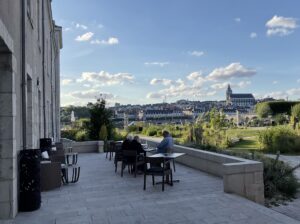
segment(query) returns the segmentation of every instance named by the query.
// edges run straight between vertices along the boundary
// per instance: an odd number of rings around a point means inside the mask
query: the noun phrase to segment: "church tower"
[[[226,103],[228,106],[231,102],[230,96],[232,95],[232,90],[230,86],[230,84],[228,84],[228,87],[226,93]]]

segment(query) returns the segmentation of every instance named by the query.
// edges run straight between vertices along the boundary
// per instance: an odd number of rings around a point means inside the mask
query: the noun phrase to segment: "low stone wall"
[[[234,193],[253,201],[262,204],[264,203],[264,194],[263,171],[263,164],[259,162],[221,154],[191,148],[177,145],[174,145],[174,152],[178,152],[185,153],[185,155],[177,158],[176,161],[185,165],[223,178],[224,192],[229,193]],[[148,145],[154,147],[158,144],[159,140],[155,140],[146,137],[142,137],[143,140],[147,141]]]
[[[102,152],[104,152],[103,150],[104,142],[102,141],[92,141],[78,142],[72,141],[67,143],[65,142],[63,143],[64,147],[64,149],[67,149],[68,147],[72,147],[73,152],[82,153]]]

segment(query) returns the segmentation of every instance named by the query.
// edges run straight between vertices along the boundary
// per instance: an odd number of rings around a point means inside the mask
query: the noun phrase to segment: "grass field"
[[[258,141],[259,131],[266,129],[264,128],[249,128],[245,129],[240,128],[236,129],[231,129],[227,130],[227,136],[232,139],[233,137],[233,139],[236,138],[241,140],[233,144],[233,146],[229,148],[235,151],[243,151],[247,152],[252,151],[261,151]]]

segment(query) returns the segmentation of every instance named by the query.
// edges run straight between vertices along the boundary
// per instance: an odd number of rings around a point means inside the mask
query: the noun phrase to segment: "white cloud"
[[[119,44],[119,42],[118,38],[114,37],[110,37],[110,38],[107,39],[109,40],[98,40],[100,39],[93,40],[90,42],[91,44],[106,45],[114,45]]]
[[[202,72],[192,72],[194,73],[190,73],[187,77],[188,80],[197,80],[201,78],[202,78]]]
[[[114,95],[110,93],[102,93],[101,91],[94,89],[89,89],[91,90],[83,91],[77,91],[70,93],[70,97],[71,96],[75,98],[82,99],[96,99],[101,97],[102,98],[106,99],[110,99],[114,98]]]
[[[251,83],[251,81],[242,81],[240,82],[235,85],[232,86],[236,86],[240,88],[244,88],[250,85]]]
[[[271,29],[268,29],[267,31],[267,35],[270,36],[275,36],[273,35],[282,36],[286,36],[294,32],[293,31],[293,30],[288,29],[284,28],[275,28]]]
[[[246,68],[243,66],[238,62],[236,63],[232,63],[226,67],[222,67],[214,69],[207,77],[207,79],[212,80],[218,80],[234,78],[250,77],[256,74],[256,70]]]
[[[203,83],[198,80],[190,80],[190,84],[181,79],[179,79],[175,81],[170,82],[173,84],[167,86],[166,88],[162,89],[157,92],[151,92],[147,94],[147,98],[156,99],[158,99],[166,97],[170,98],[177,97],[181,97],[210,96],[215,94],[217,92],[213,91],[209,92],[210,91],[206,91],[206,89],[202,89],[202,85]]]
[[[151,92],[147,94],[146,98],[151,99],[160,99],[164,98],[165,95],[162,93],[158,92],[152,93],[154,92]]]
[[[225,82],[223,83],[216,83],[211,85],[211,88],[217,90],[226,89],[228,85],[229,84],[231,83]]]
[[[188,80],[193,81],[194,86],[200,87],[208,80],[204,77],[203,76],[201,71],[199,72],[194,72],[188,75],[187,78]]]
[[[88,41],[93,37],[94,33],[90,32],[88,32],[80,36],[77,36],[75,40],[81,42]]]
[[[219,83],[212,84],[211,87],[212,89],[219,90],[226,89],[229,84],[232,86],[230,87],[244,88],[250,85],[251,83],[252,82],[248,80],[246,81],[242,81],[238,83],[234,84],[236,83],[231,83],[227,82]]]
[[[189,53],[189,55],[199,57],[204,55],[204,52],[202,51],[192,51],[187,53]]]
[[[285,91],[277,91],[265,94],[263,97],[265,98],[270,97],[277,99],[286,99],[287,97],[292,98],[296,98],[300,97],[300,88],[291,88],[293,89],[289,89]]]
[[[77,79],[77,82],[89,82],[95,85],[105,86],[106,85],[114,85],[123,84],[126,82],[131,82],[134,80],[134,76],[130,75],[132,74],[124,73],[110,74],[110,73],[103,71],[102,71],[98,73],[94,72],[83,72],[80,79]]]
[[[71,79],[62,79],[61,82],[62,85],[65,86],[70,84],[74,81]]]
[[[270,97],[276,99],[284,99],[288,96],[287,95],[284,91],[274,91],[276,92],[271,92],[264,95],[263,98],[268,98]]]
[[[297,83],[300,83],[300,79],[299,80],[298,78]]]
[[[161,79],[153,78],[150,82],[151,85],[155,85],[160,84],[167,86],[172,84],[173,82],[172,80],[168,79]]]
[[[279,83],[277,82],[279,81],[275,80],[271,83],[275,85]]]
[[[253,32],[251,33],[250,34],[250,38],[253,38],[251,39],[257,38],[257,33]]]
[[[268,36],[274,36],[272,35],[282,36],[286,36],[292,33],[293,33],[294,29],[295,29],[298,27],[296,18],[289,17],[285,17],[274,15],[273,18],[268,21],[267,20],[266,27],[268,28],[267,33]]]
[[[76,23],[75,26],[76,28],[80,28],[84,30],[87,30],[88,28],[88,27],[82,24]]]
[[[241,18],[238,17],[234,19],[236,21],[234,22],[240,23],[241,22]]]
[[[300,96],[300,88],[292,88],[294,89],[290,89],[286,91],[288,95],[293,96]]]
[[[144,65],[149,66],[158,66],[163,67],[170,64],[168,63],[170,62],[145,62]]]

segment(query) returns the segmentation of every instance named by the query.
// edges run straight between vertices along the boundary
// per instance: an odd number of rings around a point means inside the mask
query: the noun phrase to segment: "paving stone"
[[[29,213],[19,213],[15,220],[9,224],[38,224],[43,223],[50,224],[80,224],[135,224],[156,224],[160,223],[167,224],[177,224],[181,223],[188,224],[228,224],[248,223],[255,224],[261,224],[263,223],[274,224],[284,223],[295,224],[300,222],[267,208],[235,195],[223,193],[223,180],[207,174],[181,165],[177,163],[174,178],[180,179],[180,183],[174,183],[173,187],[167,185],[163,193],[160,185],[152,186],[151,178],[147,178],[147,188],[145,192],[143,189],[143,176],[139,175],[135,178],[126,172],[122,179],[119,171],[115,174],[113,162],[106,159],[104,154],[79,154],[79,163],[82,167],[80,179],[78,183],[68,185],[52,191],[42,193],[42,207],[37,211]],[[159,181],[160,177],[155,179]]]

